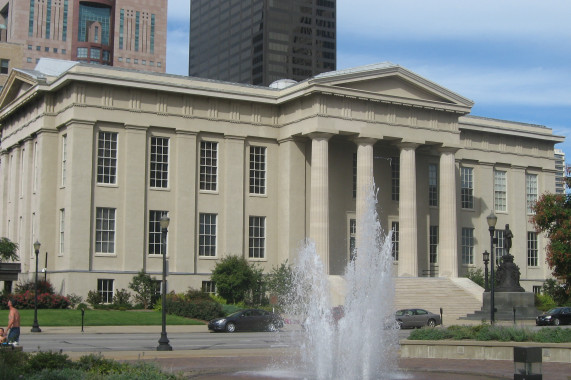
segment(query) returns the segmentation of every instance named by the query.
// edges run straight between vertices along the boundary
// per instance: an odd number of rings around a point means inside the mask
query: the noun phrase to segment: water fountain
[[[357,243],[355,257],[349,264],[345,275],[346,289],[343,318],[338,321],[333,317],[329,281],[313,242],[307,241],[300,251],[294,266],[294,288],[286,313],[297,317],[304,327],[304,333],[300,334],[301,344],[298,367],[302,378],[319,379],[389,379],[402,376],[397,375],[397,361],[398,339],[393,307],[394,293],[394,282],[392,278],[391,236],[383,234],[376,210],[376,193],[372,185],[366,200],[366,210],[361,220],[357,221]]]

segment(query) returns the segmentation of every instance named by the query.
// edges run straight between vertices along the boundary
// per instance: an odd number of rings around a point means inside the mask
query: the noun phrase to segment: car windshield
[[[226,317],[233,317],[238,316],[242,313],[243,313],[242,309],[241,311],[238,311],[231,314]]]
[[[554,308],[550,310],[545,314],[551,315],[556,314],[560,312],[561,308]]]

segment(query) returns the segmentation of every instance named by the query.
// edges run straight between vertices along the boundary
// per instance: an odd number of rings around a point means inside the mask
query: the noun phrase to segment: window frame
[[[113,302],[114,292],[114,279],[97,279],[97,290],[100,295],[101,295],[102,303],[106,304],[110,304]]]
[[[431,225],[429,228],[429,264],[438,264],[438,258],[439,236],[439,226]]]
[[[219,142],[208,140],[202,140],[200,143],[200,152],[199,175],[199,190],[202,192],[210,192],[214,193],[218,191],[218,180],[219,148]],[[211,153],[207,156],[205,153]]]
[[[534,268],[539,267],[539,262],[538,239],[538,234],[533,231],[527,231],[527,248],[526,252],[527,262],[527,266]]]
[[[201,258],[217,258],[217,227],[218,219],[216,213],[203,213],[199,213],[198,234],[198,256]]]
[[[163,136],[151,136],[150,142],[149,173],[149,187],[152,189],[169,189],[170,152],[170,138]],[[157,151],[161,148],[161,152]],[[162,161],[158,159],[162,157]]]
[[[398,221],[392,221],[391,224],[391,228],[392,234],[391,232],[392,253],[391,251],[392,255],[394,261],[398,262],[399,258],[399,247],[400,235],[399,237],[400,231],[399,233],[400,226]]]
[[[95,215],[95,243],[94,245],[95,253],[99,255],[115,255],[116,253],[115,246],[116,248],[116,227],[117,215],[116,208],[104,207],[97,207]],[[104,244],[110,245],[112,249],[108,251],[98,250],[98,246],[103,247],[103,243]],[[103,230],[100,225],[105,222],[113,227]],[[102,213],[107,210],[107,216],[105,220],[102,219],[106,216],[104,215],[100,215],[100,211]],[[107,240],[103,240],[104,235],[108,236]],[[112,218],[109,216],[112,211]]]
[[[392,157],[390,161],[391,171],[391,201],[400,201],[400,157]]]
[[[160,226],[160,219],[164,216],[168,216],[169,212],[166,210],[149,210],[148,229],[148,235],[147,254],[150,256],[161,256],[166,253],[168,257],[168,229],[167,231],[165,252],[163,252],[162,237],[162,230]]]
[[[266,258],[266,221],[266,216],[256,216],[252,215],[249,216],[248,241],[248,259],[253,260],[265,260]]]
[[[438,207],[438,166],[435,164],[428,164],[428,203],[430,207]]]
[[[494,188],[494,211],[500,213],[507,213],[508,211],[507,197],[508,183],[508,175],[507,171],[498,169],[494,169],[493,190]]]
[[[463,265],[474,265],[474,228],[466,227],[462,227],[461,236],[461,259]]]
[[[249,195],[267,195],[267,147],[255,145],[251,145],[249,155]]]
[[[538,175],[531,173],[526,173],[526,209],[527,215],[534,215],[535,213],[533,209],[538,199]],[[533,177],[533,181],[531,180]]]
[[[118,169],[119,136],[117,132],[107,131],[99,131],[98,134],[97,161],[97,185],[108,185],[113,186],[117,185]],[[111,144],[108,147],[107,144]]]
[[[462,166],[460,169],[461,195],[461,209],[474,210],[474,168],[470,167]]]
[[[59,256],[63,256],[65,251],[65,208],[62,208],[58,211],[60,211],[59,216],[59,251]]]

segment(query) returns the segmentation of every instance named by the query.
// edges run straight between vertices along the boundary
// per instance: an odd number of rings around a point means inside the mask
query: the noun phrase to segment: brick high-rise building
[[[303,80],[323,72],[336,70],[336,0],[296,0],[284,1],[262,0],[192,0],[190,18],[189,75],[192,76],[259,85],[268,85],[276,80],[283,79]]]
[[[40,57],[70,60],[155,72],[165,72],[167,16],[166,17],[167,0],[22,0],[0,0],[0,44],[10,48],[0,49],[0,54],[7,50],[19,50],[22,54],[5,53],[6,57],[2,56],[2,65],[8,67],[0,73],[7,74],[8,68],[15,68],[33,69]]]

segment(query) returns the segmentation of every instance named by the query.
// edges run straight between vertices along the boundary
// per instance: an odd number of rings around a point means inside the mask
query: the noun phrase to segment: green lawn
[[[144,311],[140,310],[130,311],[104,310],[86,310],[84,317],[84,326],[119,326],[142,325],[161,325],[161,318],[162,316],[160,311]],[[81,310],[61,309],[38,309],[38,322],[40,326],[81,326],[82,320]],[[202,321],[171,315],[167,315],[167,325],[198,325],[205,323]],[[32,326],[34,319],[34,310],[20,310],[21,322],[21,326]],[[0,310],[0,327],[5,327],[8,322],[8,310]]]

